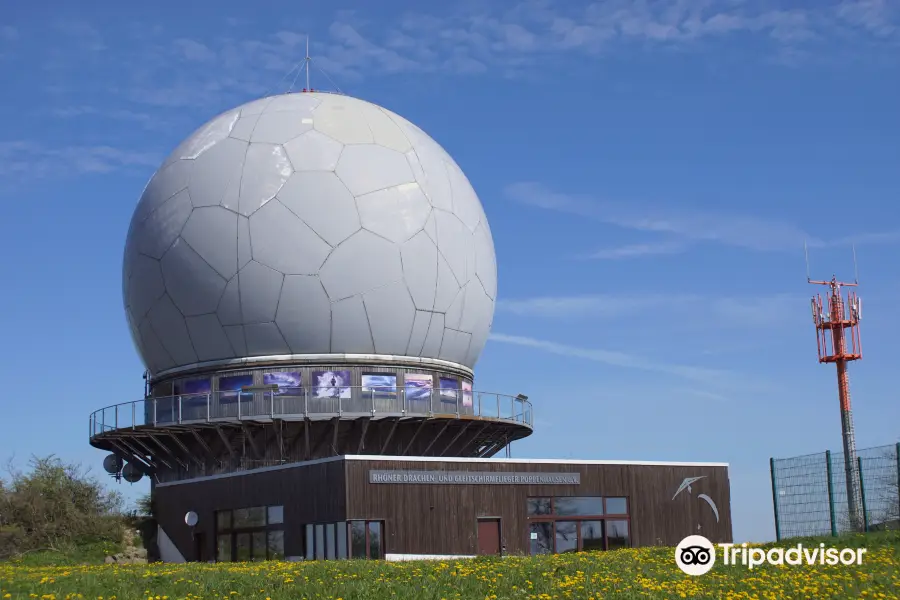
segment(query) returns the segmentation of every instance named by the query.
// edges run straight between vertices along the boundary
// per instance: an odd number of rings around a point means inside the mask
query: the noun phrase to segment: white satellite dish
[[[192,511],[188,511],[185,515],[184,520],[186,524],[190,527],[196,526],[198,522],[198,516],[196,512]]]

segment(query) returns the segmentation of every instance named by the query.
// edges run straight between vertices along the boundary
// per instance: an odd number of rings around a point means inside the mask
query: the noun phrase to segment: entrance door
[[[500,532],[500,518],[479,518],[477,522],[478,526],[477,534],[478,540],[478,555],[498,555],[501,553]]]
[[[194,554],[196,562],[206,562],[205,543],[204,536],[202,532],[199,532],[194,535]]]

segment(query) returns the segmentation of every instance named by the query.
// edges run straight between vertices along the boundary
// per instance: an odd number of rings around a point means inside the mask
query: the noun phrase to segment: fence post
[[[863,518],[864,532],[868,532],[869,527],[868,522],[865,487],[862,466],[862,457],[857,456],[859,475],[860,493],[862,506]]]
[[[898,502],[898,518],[898,529],[900,529],[900,441],[896,445],[895,450],[897,473]]]
[[[835,509],[832,469],[831,451],[826,449],[826,468],[830,517],[831,531],[833,537],[837,537],[837,527]]]
[[[779,515],[778,500],[775,470],[775,459],[770,457],[770,465],[771,481],[773,498],[774,520],[776,537],[776,541],[781,541],[781,535]]]

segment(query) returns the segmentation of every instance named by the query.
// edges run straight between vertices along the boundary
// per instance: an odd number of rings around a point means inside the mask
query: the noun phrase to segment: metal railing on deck
[[[152,398],[112,405],[95,411],[90,417],[90,438],[118,429],[191,423],[248,419],[300,418],[323,419],[337,417],[380,416],[426,416],[443,415],[461,417],[468,416],[504,420],[533,427],[532,404],[524,398],[502,394],[451,389],[409,390],[398,388],[373,389],[356,385],[332,388],[283,388],[267,391],[223,391]]]

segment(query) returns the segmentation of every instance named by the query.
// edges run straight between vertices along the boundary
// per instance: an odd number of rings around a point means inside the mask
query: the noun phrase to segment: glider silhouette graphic
[[[692,484],[701,479],[705,478],[707,476],[701,476],[697,477],[692,477],[684,479],[676,491],[672,498],[674,500],[682,491],[687,490],[688,494],[692,494]],[[717,522],[719,522],[719,513],[715,503],[707,494],[699,494],[697,498],[704,500],[711,508],[715,516]]]

